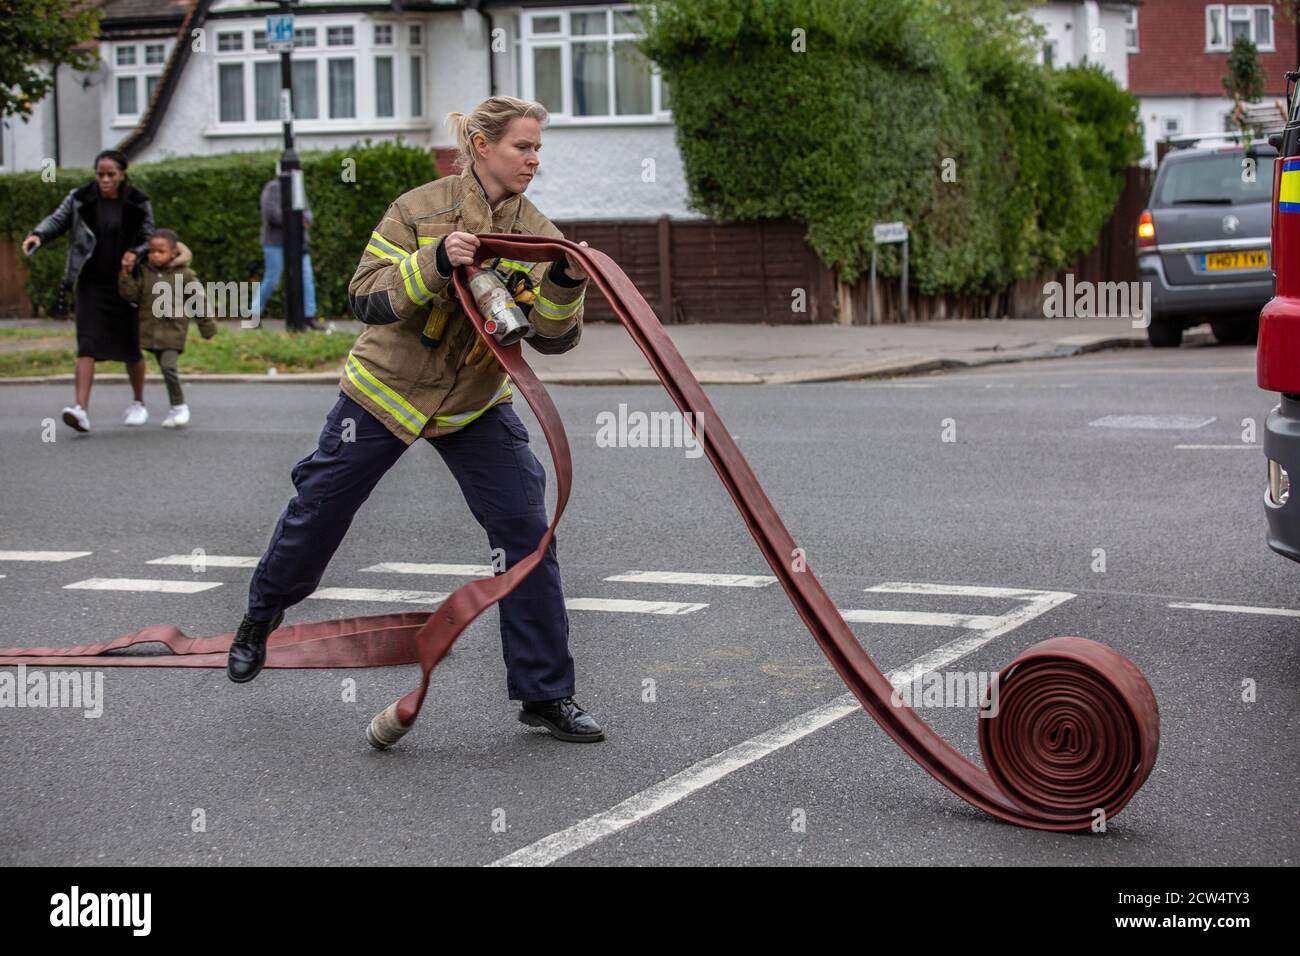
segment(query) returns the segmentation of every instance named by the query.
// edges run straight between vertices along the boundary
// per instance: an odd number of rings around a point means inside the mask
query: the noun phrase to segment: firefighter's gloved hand
[[[472,367],[481,372],[494,374],[505,371],[500,364],[482,336],[476,335],[474,343],[466,355],[461,367]]]
[[[525,316],[527,318],[536,299],[536,290],[528,285],[528,274],[518,270],[510,270],[507,276],[503,277],[503,283]]]

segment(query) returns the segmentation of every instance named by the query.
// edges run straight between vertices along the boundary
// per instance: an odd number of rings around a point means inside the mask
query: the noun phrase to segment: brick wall
[[[1139,8],[1139,53],[1129,53],[1129,89],[1138,96],[1158,94],[1224,96],[1221,79],[1227,69],[1228,52],[1206,52],[1206,0],[1145,0]],[[1266,78],[1265,95],[1270,98],[1283,96],[1285,92],[1285,72],[1296,67],[1296,28],[1280,8],[1275,7],[1273,13],[1274,53],[1260,53],[1260,62]]]

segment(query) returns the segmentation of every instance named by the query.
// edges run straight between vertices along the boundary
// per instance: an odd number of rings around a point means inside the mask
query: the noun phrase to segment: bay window
[[[328,16],[312,25],[295,25],[292,62],[293,108],[295,121],[313,121],[307,132],[325,131],[334,128],[355,130],[375,121],[397,128],[409,127],[412,119],[424,115],[424,67],[420,25],[397,20],[381,22],[364,16],[341,22],[339,15]],[[209,135],[271,132],[272,124],[280,123],[280,55],[267,49],[267,37],[260,21],[248,20],[240,28],[235,21],[223,21],[214,53],[217,95],[216,125]]]

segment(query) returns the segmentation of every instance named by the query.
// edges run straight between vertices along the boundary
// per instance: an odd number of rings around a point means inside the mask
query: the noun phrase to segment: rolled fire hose
[[[812,571],[698,382],[633,283],[607,254],[568,241],[525,235],[482,234],[475,263],[498,256],[525,261],[551,261],[568,252],[607,299],[687,422],[709,422],[695,434],[794,608],[838,674],[882,729],[920,766],[959,797],[1003,821],[1048,831],[1085,831],[1121,812],[1149,776],[1158,752],[1159,720],[1155,696],[1140,670],[1115,649],[1081,637],[1058,637],[1035,645],[1018,656],[999,674],[997,716],[979,716],[978,741],[987,772],[956,751],[895,694],[892,684],[869,657]],[[557,408],[521,353],[521,344],[504,347],[483,331],[483,320],[468,286],[473,266],[455,269],[454,289],[463,309],[533,411],[548,442],[557,478],[556,511],[535,551],[498,576],[470,581],[455,589],[431,614],[390,614],[295,625],[277,630],[268,641],[267,667],[362,667],[417,662],[421,665],[420,685],[377,715],[367,729],[367,740],[379,749],[394,745],[415,723],[435,668],[476,616],[515,589],[540,562],[568,502],[572,475],[570,450]],[[79,647],[0,650],[0,658],[38,665],[223,667],[232,634],[190,640],[173,627],[160,625],[101,644]],[[165,643],[174,654],[164,656],[96,656],[149,641]]]

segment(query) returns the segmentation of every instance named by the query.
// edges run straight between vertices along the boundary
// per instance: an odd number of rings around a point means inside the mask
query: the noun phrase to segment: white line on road
[[[1257,444],[1243,443],[1237,443],[1235,444],[1179,444],[1174,446],[1176,450],[1231,450],[1246,449],[1258,451],[1262,450],[1262,446]]]
[[[1244,614],[1251,614],[1290,617],[1300,617],[1300,610],[1277,608],[1231,605],[1191,602],[1173,602],[1166,605],[1171,608],[1199,610]]]
[[[547,866],[605,837],[629,827],[707,787],[733,773],[861,709],[861,704],[850,692],[759,735],[705,759],[603,811],[537,841],[493,862],[492,866]],[[1004,619],[1000,626],[975,636],[964,637],[934,650],[888,676],[895,687],[901,687],[924,674],[947,665],[1073,598],[1070,592],[1023,590],[1018,593],[1036,596]]]
[[[1194,429],[1203,427],[1215,421],[1216,417],[1190,416],[1122,415],[1109,415],[1089,422],[1088,426],[1122,429]]]
[[[771,576],[711,573],[699,573],[631,570],[623,573],[606,577],[601,580],[609,582],[617,582],[669,584],[757,588],[776,583],[777,579]]]
[[[899,582],[885,582],[863,589],[867,592],[955,596],[1023,598],[1037,598],[1046,594],[1066,593],[1014,588]]]
[[[671,615],[683,615],[693,613],[708,607],[707,603],[685,603],[675,602],[587,598],[571,598],[566,600],[566,607],[570,610],[601,611]]]
[[[89,555],[93,552],[83,551],[34,551],[0,550],[0,561],[61,562]]]
[[[447,597],[446,593],[416,590],[327,587],[319,589],[309,595],[307,599],[396,603],[439,604]]]
[[[66,589],[79,589],[192,594],[210,590],[221,586],[222,582],[117,578],[92,578],[63,586]]]
[[[491,566],[459,564],[393,562],[386,562],[362,568],[362,572],[394,573],[409,574],[459,576],[489,577],[494,574]]]
[[[842,615],[848,623],[877,623],[948,627],[958,627],[971,629],[984,630],[996,627],[1002,620],[1001,616],[972,615],[948,613],[868,609],[839,609]]]
[[[394,603],[439,604],[447,597],[447,593],[418,590],[328,587],[319,589],[310,595],[310,599]],[[566,599],[566,609],[577,611],[600,611],[670,615],[684,615],[706,608],[709,604],[697,603],[579,598]]]
[[[197,564],[206,567],[255,568],[260,560],[260,556],[237,556],[178,554],[150,560],[145,563],[152,565],[191,566]]]

